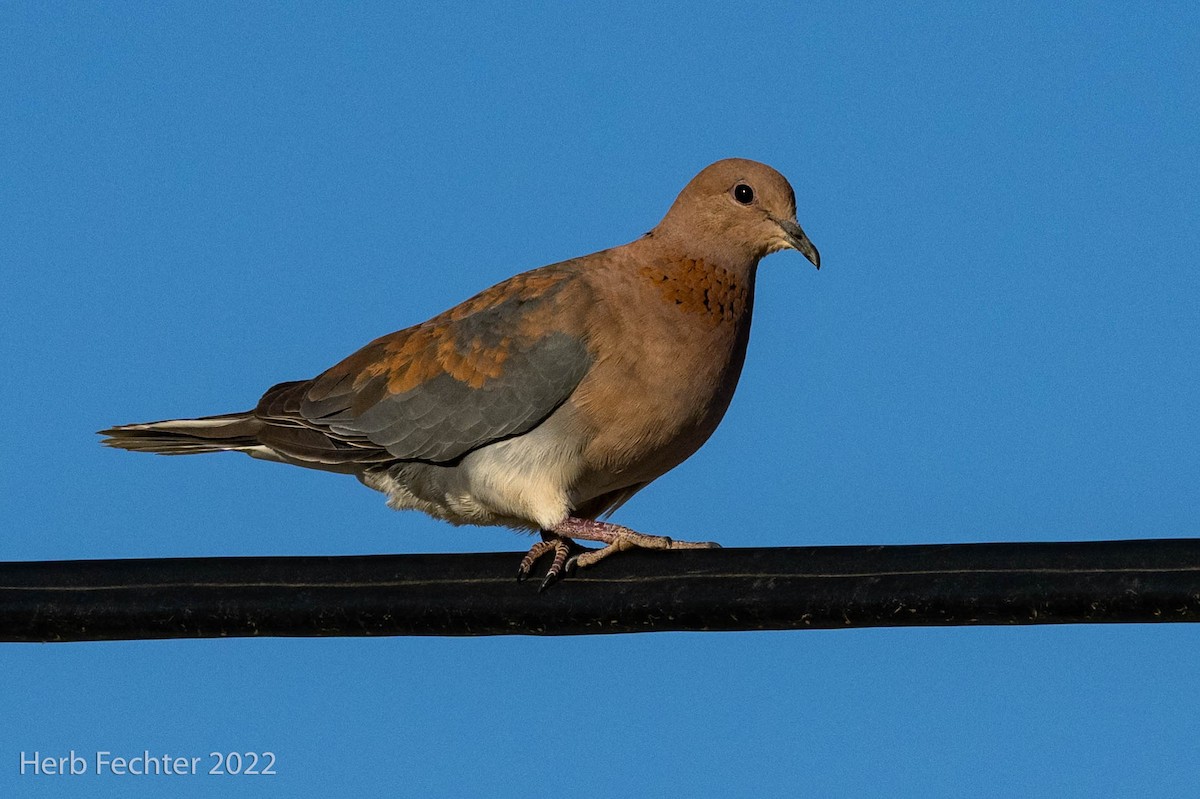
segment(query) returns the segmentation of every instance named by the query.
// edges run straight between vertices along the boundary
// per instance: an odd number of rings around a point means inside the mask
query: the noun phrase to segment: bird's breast
[[[593,311],[609,315],[592,342],[597,361],[571,400],[590,431],[583,459],[589,472],[611,479],[613,487],[652,480],[694,453],[714,431],[730,403],[744,360],[749,333],[753,296],[753,272],[743,276],[696,261],[685,260],[665,267],[648,263],[625,282],[623,295]]]

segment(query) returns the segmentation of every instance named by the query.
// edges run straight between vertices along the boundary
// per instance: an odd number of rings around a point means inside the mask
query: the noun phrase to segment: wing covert
[[[343,446],[384,449],[393,459],[450,462],[486,444],[526,432],[546,418],[571,395],[591,366],[592,356],[581,336],[562,330],[564,304],[575,305],[579,292],[563,291],[571,284],[569,273],[534,271],[508,280],[427,322],[380,338],[313,380],[302,392],[289,392],[287,403],[273,402],[281,421],[321,432]]]

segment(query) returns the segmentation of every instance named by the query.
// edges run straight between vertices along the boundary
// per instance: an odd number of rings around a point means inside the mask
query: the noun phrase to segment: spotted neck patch
[[[640,268],[641,275],[656,285],[665,302],[678,308],[681,312],[704,317],[709,327],[736,321],[746,310],[748,289],[733,273],[720,267],[714,267],[699,259],[684,259],[668,265],[658,264],[647,264]]]

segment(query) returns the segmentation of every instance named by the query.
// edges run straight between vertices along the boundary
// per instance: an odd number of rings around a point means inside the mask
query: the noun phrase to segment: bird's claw
[[[544,579],[539,588],[539,593],[544,591],[564,576],[566,563],[571,554],[573,543],[569,538],[553,537],[539,542],[533,545],[523,558],[518,568],[517,578],[519,582],[529,577],[534,566],[539,559],[549,552],[554,552],[554,557],[550,567]]]
[[[544,592],[551,586],[560,580],[562,576],[560,572],[552,568],[547,573],[538,590],[539,594]]]

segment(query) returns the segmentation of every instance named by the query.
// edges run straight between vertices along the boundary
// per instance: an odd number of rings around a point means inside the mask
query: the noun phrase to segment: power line
[[[696,631],[1069,623],[1200,621],[1200,538],[1090,542],[763,548],[621,553],[538,594],[537,581],[515,582],[516,553],[323,557],[264,557],[18,562],[0,563],[0,641],[65,641],[256,636],[499,635],[562,635],[687,630]]]

